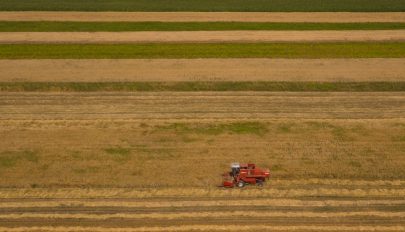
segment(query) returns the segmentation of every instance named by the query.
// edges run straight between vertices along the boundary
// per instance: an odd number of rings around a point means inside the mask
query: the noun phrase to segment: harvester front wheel
[[[241,180],[242,181],[239,181],[237,185],[239,188],[243,188],[245,186],[245,182]]]

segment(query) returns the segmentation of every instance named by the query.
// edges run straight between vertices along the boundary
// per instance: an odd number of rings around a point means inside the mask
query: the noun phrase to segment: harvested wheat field
[[[153,32],[1,32],[0,44],[48,43],[73,43],[77,44],[106,43],[144,43],[193,42],[208,43],[231,42],[243,42],[247,43],[262,42],[340,42],[360,41],[364,42],[369,41],[405,41],[405,30],[387,30],[377,31],[373,30],[347,31],[334,31],[329,31],[190,31],[175,31],[167,32],[163,31]]]
[[[123,81],[127,82],[150,81],[320,81],[325,82],[348,81],[405,81],[405,59],[385,58],[375,58],[373,59],[128,59],[76,60],[72,59],[62,60],[43,59],[39,60],[0,60],[0,81],[5,82],[112,82]]]
[[[405,22],[405,13],[401,12],[310,12],[285,12],[281,13],[277,12],[52,12],[28,11],[18,12],[2,12],[0,15],[0,21],[66,21],[89,22],[172,22],[263,22],[328,22],[332,23],[337,22],[353,22],[357,23],[364,22]]]

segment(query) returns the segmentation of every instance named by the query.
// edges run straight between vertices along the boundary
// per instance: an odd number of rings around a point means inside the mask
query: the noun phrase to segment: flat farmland
[[[87,0],[36,0],[13,2],[0,0],[0,232],[87,231],[114,232],[137,231],[225,231],[246,230],[311,232],[334,231],[405,231],[405,29],[404,0],[221,0],[153,0]],[[229,171],[230,162],[255,163],[260,167],[270,168],[271,177],[263,187],[256,186],[228,189],[221,187],[222,173]]]

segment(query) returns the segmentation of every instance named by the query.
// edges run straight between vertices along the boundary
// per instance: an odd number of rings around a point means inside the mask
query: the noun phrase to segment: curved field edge
[[[62,0],[58,1],[48,0],[35,0],[15,2],[4,0],[0,0],[0,11],[140,11],[163,12],[173,11],[208,12],[219,12],[223,11],[234,12],[322,12],[326,11],[335,12],[398,12],[405,11],[405,0],[304,0],[274,0],[270,1],[264,0],[252,0],[248,1],[240,0],[224,0],[220,1],[212,0],[171,0],[169,5],[166,0],[154,0],[153,2],[146,0],[139,0],[135,1],[127,0],[118,0],[113,2],[106,0],[89,0],[85,1],[75,0]]]
[[[331,42],[329,43],[209,43],[205,44],[193,43],[179,43],[159,44],[155,43],[135,44],[6,44],[0,45],[0,59],[65,59],[69,58],[76,59],[103,59],[156,58],[401,58],[405,57],[405,42]]]
[[[405,23],[380,23],[376,22],[372,23],[288,23],[266,22],[47,22],[43,21],[37,22],[32,22],[26,21],[18,22],[0,21],[0,32],[91,32],[106,31],[110,32],[117,31],[212,31],[235,30],[384,30],[405,29]]]
[[[179,91],[183,92],[196,91],[277,91],[300,92],[380,92],[405,91],[405,82],[303,82],[293,82],[239,81],[235,82],[229,81],[215,81],[211,82],[197,81],[175,81],[173,82],[0,82],[0,91],[5,92],[17,92],[21,91],[40,92],[85,92],[108,91],[154,92],[159,91]]]

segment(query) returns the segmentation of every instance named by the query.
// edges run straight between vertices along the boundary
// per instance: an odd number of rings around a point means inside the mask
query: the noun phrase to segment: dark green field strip
[[[197,44],[192,43],[178,44],[87,44],[0,44],[0,59],[108,59],[147,58],[401,58],[405,57],[405,42],[351,42],[347,43],[341,42],[339,43],[261,43],[245,44],[241,43]]]
[[[405,29],[405,23],[284,23],[262,22],[47,22],[43,21],[37,22],[20,22],[2,21],[0,24],[0,31],[3,32],[86,32],[109,31],[113,32],[120,31],[213,31],[236,30],[386,30]]]
[[[281,91],[304,92],[312,91],[321,92],[374,92],[397,91],[405,91],[405,82],[0,82],[0,91],[6,92],[25,91],[52,92],[52,91],[61,92],[83,92],[106,91],[131,91],[135,92],[166,91]]]
[[[175,11],[190,11],[194,12],[201,11],[209,12],[213,11],[248,12],[321,12],[325,11],[336,12],[398,12],[405,11],[405,0],[219,0],[124,0],[49,0],[0,0],[0,11],[154,11],[158,12]]]

